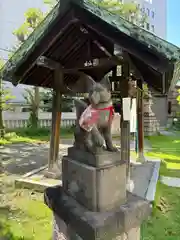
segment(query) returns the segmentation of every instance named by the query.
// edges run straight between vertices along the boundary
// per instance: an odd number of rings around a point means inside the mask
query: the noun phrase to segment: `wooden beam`
[[[87,66],[84,66],[84,62],[82,66],[77,66],[74,68],[70,68],[68,69],[61,66],[61,71],[65,74],[72,74],[70,73],[78,74],[83,71],[104,67],[112,65],[113,66],[115,66],[117,63],[116,58],[114,55],[113,57],[109,57],[100,59],[98,59],[98,63]],[[60,63],[53,60],[44,56],[41,56],[37,59],[36,64],[39,66],[47,68],[51,70],[54,70],[60,66]]]
[[[80,26],[80,31],[83,33],[88,35],[88,39],[92,39],[90,40],[102,51],[109,57],[110,57],[114,60],[117,65],[121,65],[123,62],[123,54],[121,55],[114,55],[114,53],[111,53],[101,42],[97,40],[99,37],[97,33],[91,29],[89,31],[88,27],[82,26]]]
[[[102,36],[112,42],[122,47],[123,51],[125,51],[133,55],[142,61],[145,61],[146,65],[150,66],[154,69],[160,72],[164,70],[164,66],[167,66],[168,62],[163,55],[159,55],[155,52],[153,48],[149,48],[144,44],[140,42],[135,40],[135,35],[134,38],[130,37],[120,31],[119,31],[113,27],[109,24],[105,24],[104,21],[97,19],[89,13],[83,9],[79,8],[75,8],[75,15],[79,16],[79,19],[87,24],[89,28],[97,32],[97,34]]]
[[[123,119],[123,111],[121,111],[121,159],[122,161],[126,161],[127,165],[127,179],[129,182],[130,178],[130,121],[127,121]],[[129,87],[129,82],[128,84],[130,72],[129,63],[127,62],[123,64],[122,69],[122,73],[123,81],[122,79],[120,83],[121,93],[121,99],[126,98],[128,97]],[[122,108],[123,110],[123,105]]]
[[[138,158],[140,161],[144,161],[144,114],[143,107],[144,109],[143,102],[143,84],[141,79],[137,79],[137,114],[138,132]]]
[[[55,43],[58,39],[71,25],[76,23],[80,20],[75,18],[71,19],[72,15],[68,15],[67,18],[68,18],[67,21],[63,21],[59,20],[60,18],[57,19],[56,23],[53,28],[49,28],[47,32],[40,42],[37,46],[35,44],[35,49],[32,51],[28,57],[26,55],[24,63],[18,68],[17,72],[17,76],[21,76],[21,79],[23,79],[28,73],[36,64],[37,59],[39,56],[43,56]],[[20,84],[21,82],[22,81],[17,82]],[[69,20],[69,16],[71,16],[70,18]],[[65,23],[69,22],[68,23],[68,24]]]
[[[55,70],[55,69],[59,68],[60,64],[60,63],[57,62],[52,60],[51,59],[44,56],[40,56],[40,58],[39,56],[36,62],[37,65],[40,66],[51,69],[51,70]]]
[[[63,83],[63,74],[60,68],[56,68],[54,71],[54,80],[53,93],[52,112],[52,126],[51,130],[50,149],[49,153],[48,170],[49,172],[53,172],[56,168],[58,172],[57,165],[59,149],[60,136],[60,132],[62,105],[62,100],[61,87]]]

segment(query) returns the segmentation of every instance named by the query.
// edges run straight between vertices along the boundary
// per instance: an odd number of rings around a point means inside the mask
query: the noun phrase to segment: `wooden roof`
[[[111,60],[114,55],[114,45],[119,46],[122,50],[127,52],[133,64],[148,84],[158,91],[168,91],[168,89],[175,85],[179,78],[180,70],[180,50],[179,48],[133,24],[101,7],[94,4],[89,0],[61,0],[54,8],[44,20],[21,46],[5,65],[2,70],[3,79],[14,84],[20,83],[30,85],[45,87],[52,87],[53,83],[53,75],[51,70],[36,65],[39,56],[45,56],[57,62],[59,62],[64,70],[64,83],[68,86],[73,85],[80,76],[75,70],[83,71],[93,77],[98,81],[101,77],[115,67],[117,62]],[[87,60],[96,58],[101,59],[109,58],[110,62],[100,66],[84,68],[84,64]]]

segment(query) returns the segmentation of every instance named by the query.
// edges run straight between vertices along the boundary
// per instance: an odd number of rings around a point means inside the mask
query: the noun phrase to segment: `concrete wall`
[[[165,97],[158,97],[154,96],[153,95],[152,100],[151,108],[152,114],[153,112],[156,117],[159,123],[159,126],[162,127],[166,127],[168,119],[168,106],[167,99],[166,95]]]

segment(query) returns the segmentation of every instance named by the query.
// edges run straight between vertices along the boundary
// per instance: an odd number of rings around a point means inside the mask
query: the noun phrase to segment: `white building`
[[[148,20],[144,27],[147,30],[151,32],[164,39],[166,39],[167,25],[167,0],[122,0],[122,2],[134,2],[138,4],[142,11],[143,12],[147,14]]]

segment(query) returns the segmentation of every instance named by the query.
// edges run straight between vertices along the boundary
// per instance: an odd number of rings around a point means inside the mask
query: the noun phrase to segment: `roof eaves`
[[[34,48],[35,48],[36,44],[43,36],[45,32],[53,21],[55,20],[59,13],[59,9],[60,3],[59,1],[57,4],[45,18],[38,26],[30,35],[27,39],[17,50],[12,56],[6,63],[1,70],[3,72],[3,76],[7,74],[9,72],[13,72],[15,68],[17,68],[20,63],[25,59],[31,49],[32,52]]]
[[[177,61],[175,60],[180,60],[180,49],[176,46],[164,40],[136,25],[130,22],[116,14],[113,13],[102,7],[101,7],[89,0],[83,0],[82,3],[78,3],[81,7],[88,11],[94,15],[100,18],[105,22],[116,28],[116,29],[137,40],[144,44],[149,48],[153,50],[157,53],[164,55],[168,60]],[[78,4],[75,0],[72,1],[76,4]]]

